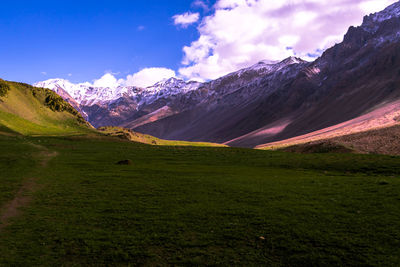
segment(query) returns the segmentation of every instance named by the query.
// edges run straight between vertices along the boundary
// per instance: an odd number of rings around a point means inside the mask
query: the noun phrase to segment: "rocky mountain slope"
[[[381,12],[365,17],[362,25],[358,27],[350,27],[342,42],[329,49],[314,62],[306,62],[296,58],[289,58],[279,62],[261,62],[251,67],[203,84],[172,79],[148,88],[95,88],[78,85],[79,90],[72,90],[68,85],[57,82],[57,87],[48,82],[37,85],[55,90],[59,87],[64,90],[77,102],[81,111],[87,114],[90,122],[96,126],[111,125],[119,125],[162,138],[195,141],[208,141],[250,147],[303,135],[354,119],[377,108],[400,99],[400,3],[397,2]]]
[[[377,130],[386,129],[392,127],[398,126],[400,122],[400,99],[389,104],[385,103],[380,107],[377,107],[373,110],[355,118],[338,124],[306,134],[297,136],[291,138],[257,146],[257,148],[266,149],[279,149],[284,147],[313,142],[326,140],[339,137],[346,136],[363,132],[366,132],[372,129]]]

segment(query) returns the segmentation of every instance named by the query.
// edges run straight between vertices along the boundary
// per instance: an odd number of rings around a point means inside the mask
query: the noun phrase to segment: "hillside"
[[[393,126],[380,128],[351,134],[343,135],[331,138],[324,138],[318,139],[316,137],[314,141],[294,140],[290,140],[273,143],[260,147],[263,149],[270,149],[301,153],[347,153],[351,152],[356,153],[384,154],[389,155],[400,155],[400,125],[398,124]]]
[[[346,136],[362,136],[362,135],[374,132],[389,132],[397,126],[399,125],[400,111],[400,101],[395,101],[390,103],[381,105],[380,107],[375,107],[369,112],[353,119],[342,123],[306,134],[297,136],[293,138],[286,139],[257,146],[256,148],[265,149],[281,149],[285,147],[297,145],[309,144],[324,143],[334,139],[346,138]],[[392,146],[396,147],[398,143],[393,143],[394,140],[388,140],[392,138],[384,134],[381,136],[382,140],[376,140],[376,145],[371,144],[371,140],[364,139],[366,146],[373,148],[372,150],[360,150],[360,152],[373,152],[377,149],[386,154],[393,153],[397,154],[397,152],[390,147],[386,146],[387,152],[377,148],[385,141]]]
[[[0,80],[0,133],[31,135],[62,135],[86,133],[91,132],[92,128],[74,108],[51,90],[33,87],[27,84],[12,82]]]

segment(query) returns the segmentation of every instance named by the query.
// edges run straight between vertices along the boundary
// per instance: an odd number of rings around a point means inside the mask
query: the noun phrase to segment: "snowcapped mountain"
[[[141,99],[140,104],[150,104],[157,100],[157,99],[169,97],[175,95],[181,94],[185,94],[191,91],[198,89],[201,83],[193,81],[186,82],[183,80],[172,77],[168,79],[163,80],[149,87],[143,89],[141,93]]]
[[[261,75],[265,75],[271,73],[276,72],[283,68],[293,64],[305,63],[307,61],[305,61],[300,58],[294,57],[289,57],[281,61],[273,61],[263,60],[252,66],[233,73],[234,74],[238,74],[236,75],[240,76],[244,73],[252,72],[256,72]]]
[[[394,42],[400,40],[400,31],[394,29],[398,28],[400,24],[400,2],[396,2],[380,12],[368,15],[364,17],[362,25],[358,27],[350,27],[348,33],[346,34],[344,42],[349,41],[352,43],[362,43],[366,44],[367,39],[368,40],[368,44],[376,47],[381,45],[386,42]]]
[[[75,101],[81,105],[87,105],[100,104],[117,99],[126,95],[134,95],[135,92],[140,91],[140,89],[133,87],[125,87],[121,86],[113,87],[95,87],[91,84],[87,82],[85,83],[73,84],[67,80],[61,79],[51,79],[41,82],[35,83],[34,86],[46,88],[50,89],[57,92],[57,90],[61,89],[68,93]]]
[[[209,83],[202,83],[194,81],[187,81],[173,77],[163,80],[151,86],[144,88],[129,86],[101,87],[96,87],[88,82],[75,84],[65,79],[51,79],[33,84],[33,86],[51,89],[61,95],[71,103],[75,101],[79,106],[92,106],[96,105],[103,106],[108,106],[117,103],[122,99],[128,98],[134,101],[139,106],[145,106],[150,105],[160,99],[167,99],[179,95],[183,95],[196,90],[207,85]],[[240,86],[240,83],[248,83],[249,79],[253,81],[261,76],[276,72],[290,65],[306,62],[296,57],[290,57],[282,61],[261,61],[250,67],[229,74],[210,83],[215,87],[221,81],[233,77],[245,79],[237,79],[238,83],[232,84],[234,86]]]
[[[142,88],[131,86],[99,87],[94,86],[88,82],[84,83],[75,84],[63,79],[51,79],[33,84],[35,86],[50,89],[58,93],[61,89],[62,90],[69,94],[79,105],[87,106],[98,105],[106,105],[119,99],[125,97],[127,97],[138,100],[141,104],[148,104],[154,102],[159,98],[177,94],[184,93],[197,89],[200,83],[196,82],[186,82],[180,79],[174,78],[166,79],[146,88]]]
[[[378,29],[381,22],[387,21],[393,19],[399,19],[400,17],[400,2],[396,2],[385,9],[383,11],[369,15],[370,16],[365,16],[363,21],[362,28],[366,31],[370,32],[371,33],[375,33]]]

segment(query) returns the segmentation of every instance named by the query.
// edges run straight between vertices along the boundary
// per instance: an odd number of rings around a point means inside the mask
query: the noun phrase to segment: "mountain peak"
[[[292,56],[289,57],[282,60],[261,60],[256,64],[252,66],[263,65],[280,65],[284,64],[287,65],[299,63],[303,63],[307,62],[300,58]]]
[[[298,57],[291,56],[287,58],[278,63],[279,64],[284,64],[288,65],[292,64],[305,63],[306,61]]]
[[[383,21],[389,19],[393,17],[400,17],[400,1],[394,3],[386,8],[382,11],[376,13],[372,15],[375,21]]]
[[[361,27],[368,32],[373,33],[375,33],[378,29],[381,22],[389,20],[393,18],[400,18],[400,0],[381,11],[364,17],[363,22]]]
[[[174,77],[169,77],[171,78],[164,79],[158,82],[151,86],[146,87],[149,88],[151,88],[161,86],[165,86],[177,84],[183,83],[185,82],[181,79]]]
[[[148,103],[149,102],[151,102],[155,99],[160,96],[164,97],[170,95],[175,95],[181,93],[185,93],[196,89],[199,87],[200,83],[192,82],[187,82],[182,79],[174,77],[170,77],[172,78],[165,79],[153,85],[146,88],[144,93],[149,99]]]
[[[51,84],[67,83],[71,83],[68,80],[60,78],[54,78],[50,79],[36,83],[35,84],[35,85],[42,84],[50,85]]]

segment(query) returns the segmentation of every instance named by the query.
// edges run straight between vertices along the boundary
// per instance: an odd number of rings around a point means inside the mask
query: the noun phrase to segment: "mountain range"
[[[245,147],[267,146],[272,143],[302,136],[323,138],[344,135],[357,125],[357,132],[392,125],[397,122],[397,110],[396,101],[400,100],[400,18],[400,1],[381,12],[365,16],[362,25],[358,27],[350,27],[342,42],[325,51],[315,62],[307,62],[299,58],[291,57],[279,62],[262,61],[248,68],[237,71],[215,80],[202,83],[171,78],[146,88],[123,86],[108,88],[93,87],[90,83],[74,84],[62,79],[53,79],[37,83],[34,86],[48,88],[56,92],[73,106],[95,127],[112,125],[120,126],[165,139],[214,142]]]

